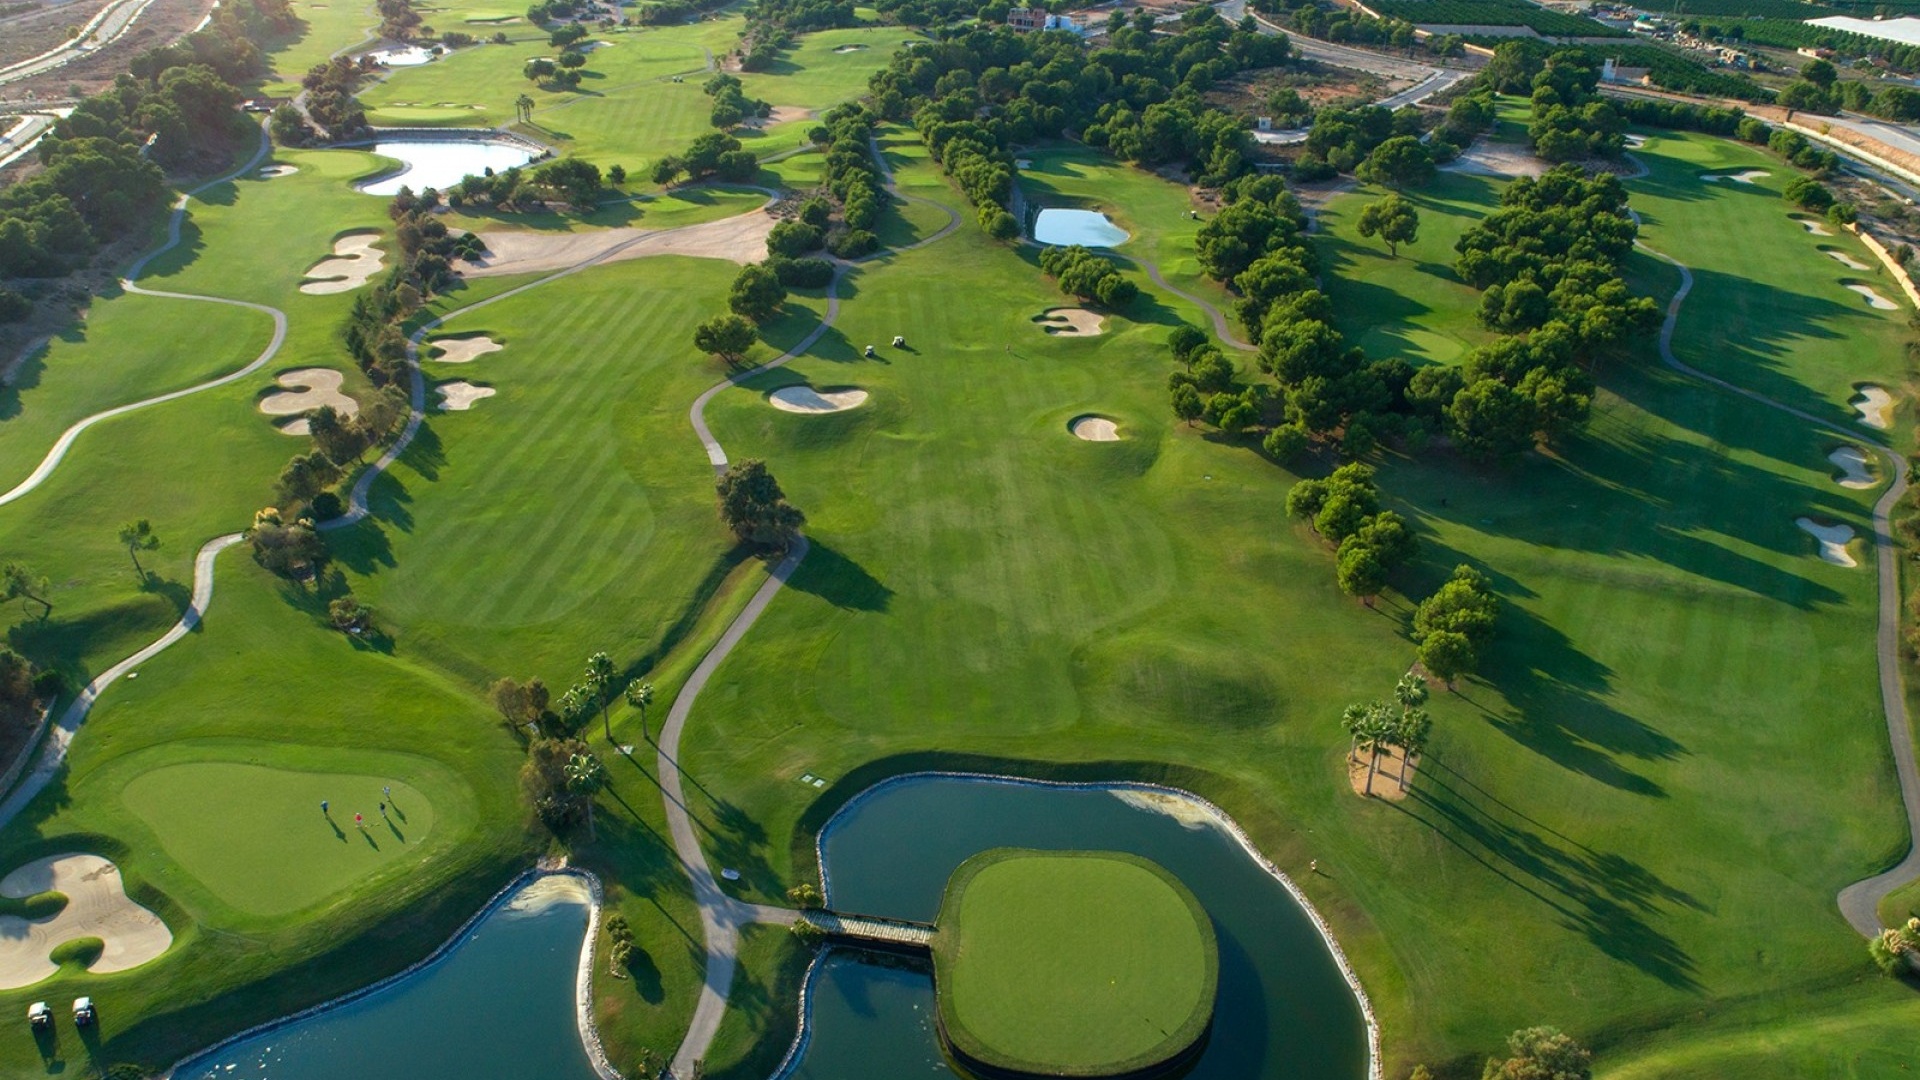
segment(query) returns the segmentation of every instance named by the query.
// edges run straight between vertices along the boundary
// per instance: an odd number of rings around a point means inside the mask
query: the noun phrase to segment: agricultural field
[[[1569,37],[1573,36],[1626,37],[1625,33],[1585,17],[1561,13],[1523,0],[1379,0],[1368,5],[1381,16],[1402,19],[1419,25],[1502,26],[1527,27],[1542,35]]]

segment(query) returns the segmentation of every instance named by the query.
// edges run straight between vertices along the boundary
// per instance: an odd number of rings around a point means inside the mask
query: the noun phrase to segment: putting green
[[[1126,854],[995,849],[969,859],[952,876],[942,903],[934,949],[936,994],[941,1030],[951,1049],[963,1060],[993,1070],[1052,1076],[1108,1076],[1140,1073],[1176,1063],[1195,1047],[1211,1022],[1217,979],[1217,947],[1210,919],[1195,897],[1168,871],[1144,859]]]
[[[155,833],[166,852],[222,901],[244,912],[270,916],[300,909],[343,890],[384,867],[409,859],[431,833],[435,817],[431,802],[414,786],[378,776],[296,771],[226,761],[167,765],[138,775],[124,787],[123,800]],[[384,821],[378,809],[386,785],[394,790],[388,817]],[[331,802],[330,818],[321,816],[321,800]],[[354,828],[355,812],[366,818],[365,829]]]

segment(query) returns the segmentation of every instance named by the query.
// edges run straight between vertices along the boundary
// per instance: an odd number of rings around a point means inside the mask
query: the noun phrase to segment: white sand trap
[[[1450,171],[1474,175],[1500,177],[1540,176],[1547,170],[1548,164],[1525,147],[1517,144],[1479,140],[1442,168]]]
[[[1629,149],[1640,149],[1645,146],[1646,140],[1644,136],[1633,134],[1627,134],[1623,136],[1625,147]]]
[[[173,941],[170,931],[156,914],[131,900],[124,891],[119,870],[110,860],[91,854],[65,854],[46,857],[20,867],[0,880],[0,894],[20,899],[53,889],[68,896],[67,906],[51,917],[31,921],[15,916],[0,916],[0,989],[25,987],[54,974],[58,969],[47,957],[55,946],[81,937],[97,937],[106,944],[102,953],[89,970],[106,974],[136,967],[162,955]]]
[[[486,335],[472,336],[443,338],[431,340],[428,344],[438,352],[429,359],[442,363],[469,363],[483,355],[501,350],[505,346]]]
[[[333,257],[321,260],[306,272],[306,279],[300,286],[300,292],[318,295],[337,294],[360,287],[381,269],[385,254],[373,246],[380,235],[376,233],[355,233],[335,240]]]
[[[1803,516],[1796,519],[1797,526],[1818,540],[1820,557],[1825,561],[1842,567],[1857,567],[1857,563],[1848,550],[1847,544],[1854,538],[1854,530],[1849,526],[1843,524],[1823,525],[1808,517]]]
[[[1084,415],[1069,421],[1069,430],[1076,437],[1086,441],[1103,442],[1119,441],[1120,437],[1116,424],[1111,419],[1092,415]]]
[[[478,234],[487,251],[479,261],[458,260],[454,265],[470,278],[486,277],[563,269],[605,254],[607,263],[667,254],[719,259],[741,264],[762,261],[767,257],[766,239],[778,219],[756,210],[716,221],[666,230],[621,227],[576,233],[544,233],[528,231],[498,231]]]
[[[457,381],[439,385],[436,389],[442,398],[441,408],[445,411],[468,411],[477,401],[493,396],[497,393],[495,388],[475,385],[464,381]]]
[[[278,430],[289,435],[305,436],[311,433],[307,418],[299,415],[329,405],[347,417],[358,415],[358,402],[340,391],[344,378],[340,372],[325,368],[305,368],[282,373],[277,379],[278,385],[287,388],[286,392],[270,394],[258,403],[260,411],[270,416],[297,416],[295,420],[278,426]]]
[[[1871,488],[1875,483],[1867,467],[1867,457],[1863,451],[1853,446],[1842,446],[1832,451],[1828,456],[1828,460],[1842,471],[1843,475],[1837,479],[1837,483],[1844,488],[1857,489]]]
[[[614,47],[616,43],[604,41],[591,41],[583,43],[577,44],[574,47],[579,51],[585,53],[590,53],[601,49]]]
[[[1880,310],[1898,310],[1898,305],[1877,292],[1873,287],[1860,283],[1844,283],[1846,288],[1862,296],[1872,308]]]
[[[257,174],[261,179],[269,179],[293,175],[299,172],[298,167],[282,164],[265,167],[259,170]]]
[[[1869,384],[1858,385],[1856,396],[1848,403],[1861,413],[1861,422],[1871,427],[1884,430],[1890,428],[1893,402],[1892,396],[1885,389]]]
[[[869,395],[865,390],[851,388],[838,390],[817,391],[803,384],[776,389],[768,395],[769,402],[774,408],[784,411],[803,414],[821,414],[848,410],[858,407],[868,399]]]
[[[1804,218],[1795,218],[1810,234],[1817,236],[1830,236],[1835,235],[1818,221]]]
[[[1758,178],[1763,178],[1770,175],[1769,170],[1749,169],[1737,173],[1704,175],[1700,177],[1701,181],[1708,182],[1729,181],[1752,185]]]
[[[1043,313],[1035,320],[1049,335],[1078,336],[1092,336],[1104,333],[1104,317],[1094,312],[1081,308],[1054,308]]]
[[[839,54],[860,51],[868,49],[868,46],[864,44],[854,43],[840,46],[835,48],[833,52]]]
[[[1857,270],[1866,270],[1870,269],[1869,265],[1860,261],[1841,251],[1825,250],[1825,254],[1850,269]]]

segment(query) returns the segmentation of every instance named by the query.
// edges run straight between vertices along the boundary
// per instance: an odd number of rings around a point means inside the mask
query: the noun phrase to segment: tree
[[[583,800],[586,811],[590,843],[595,839],[594,798],[605,786],[607,777],[604,766],[597,757],[589,752],[579,752],[570,755],[565,766],[565,783],[568,790]]]
[[[1397,258],[1398,244],[1415,242],[1419,224],[1417,212],[1413,205],[1398,195],[1390,195],[1363,207],[1357,223],[1357,231],[1364,237],[1380,236],[1389,248],[1390,256]]]
[[[137,575],[142,582],[147,580],[148,575],[140,563],[138,557],[138,551],[152,551],[159,548],[161,541],[148,520],[143,518],[123,525],[118,534],[119,542],[126,547],[133,562]]]
[[[1802,67],[1800,74],[1802,78],[1824,90],[1830,90],[1837,79],[1837,70],[1831,62],[1823,59],[1815,58]]]
[[[1421,664],[1452,691],[1459,676],[1473,672],[1477,659],[1475,647],[1465,634],[1454,631],[1438,631],[1426,636],[1418,647],[1417,656]]]
[[[31,601],[43,605],[42,621],[50,616],[53,606],[45,595],[49,590],[50,583],[48,578],[35,572],[25,564],[9,561],[0,567],[0,586],[4,586],[4,593],[0,595],[0,602],[16,600]]]
[[[704,352],[721,356],[731,363],[737,363],[755,341],[756,333],[752,323],[739,315],[729,314],[716,317],[698,325],[694,334],[694,346]]]
[[[629,684],[625,694],[627,702],[640,711],[643,729],[643,741],[651,742],[647,720],[647,710],[654,698],[654,688],[652,684],[636,681]]]
[[[603,715],[603,726],[606,739],[612,742],[608,698],[612,690],[615,673],[614,665],[608,654],[603,651],[592,655],[587,662],[583,683],[598,703]]]
[[[544,78],[550,78],[556,74],[557,68],[553,60],[545,58],[534,58],[527,61],[523,67],[523,75],[530,81],[537,81]]]
[[[1337,560],[1336,579],[1341,590],[1350,596],[1358,597],[1369,608],[1374,606],[1375,599],[1385,584],[1387,571],[1378,551],[1370,545],[1343,544]]]
[[[364,634],[370,627],[373,614],[372,609],[361,604],[353,595],[349,594],[333,599],[328,606],[329,623],[335,628],[349,634]]]
[[[1431,151],[1416,136],[1401,135],[1386,139],[1374,148],[1356,170],[1355,175],[1364,182],[1381,184],[1399,189],[1424,185],[1433,179],[1436,169]]]
[[[314,451],[291,459],[277,479],[276,488],[283,502],[293,504],[309,502],[320,492],[327,489],[341,478],[341,470],[324,452]]]
[[[1389,741],[1402,750],[1401,765],[1397,779],[1401,792],[1406,790],[1408,770],[1412,759],[1422,753],[1430,737],[1432,726],[1431,717],[1424,708],[1404,706],[1395,724],[1393,733]]]
[[[786,298],[786,291],[773,270],[761,264],[749,264],[743,268],[733,283],[729,297],[729,307],[733,313],[756,322],[763,322],[774,315]]]
[[[534,727],[545,712],[549,703],[549,692],[543,682],[537,678],[521,683],[511,678],[500,678],[489,688],[490,701],[503,718],[516,732],[523,727]]]
[[[1342,726],[1350,733],[1351,741],[1350,758],[1354,750],[1369,754],[1369,769],[1364,791],[1371,796],[1371,785],[1378,768],[1378,753],[1390,743],[1396,728],[1396,719],[1391,706],[1383,701],[1376,700],[1363,704],[1348,705],[1342,716]]]
[[[1490,1058],[1483,1069],[1482,1080],[1591,1080],[1591,1054],[1570,1037],[1552,1027],[1540,1026],[1515,1031],[1507,1040],[1509,1056],[1505,1061]]]
[[[1189,324],[1182,322],[1176,326],[1169,336],[1168,344],[1175,357],[1184,365],[1190,366],[1195,352],[1208,343],[1204,333]]]
[[[287,523],[277,508],[268,507],[256,513],[253,525],[245,535],[254,548],[256,561],[271,572],[297,578],[312,576],[327,559],[329,553],[324,539],[315,531],[311,519],[303,517]]]
[[[1172,407],[1177,418],[1184,421],[1191,427],[1204,413],[1204,404],[1193,384],[1181,384],[1172,390]]]
[[[762,460],[749,459],[732,464],[716,484],[720,515],[741,542],[779,550],[789,547],[805,520],[804,514],[787,502],[780,486]]]
[[[520,122],[530,123],[532,113],[536,105],[535,100],[523,92],[516,99],[515,103],[516,115]]]

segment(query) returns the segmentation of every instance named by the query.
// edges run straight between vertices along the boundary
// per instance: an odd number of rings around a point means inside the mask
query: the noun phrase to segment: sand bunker
[[[1794,218],[1809,233],[1816,236],[1830,236],[1835,235],[1818,221],[1804,218]]]
[[[1633,134],[1626,134],[1624,137],[1624,144],[1627,149],[1640,149],[1645,146],[1646,140],[1644,136]]]
[[[1068,425],[1070,432],[1076,437],[1085,441],[1104,442],[1119,441],[1120,436],[1115,422],[1108,418],[1092,415],[1084,415],[1070,420]]]
[[[1820,558],[1835,565],[1846,567],[1857,567],[1857,563],[1848,550],[1847,544],[1854,538],[1854,530],[1849,526],[1843,524],[1823,525],[1808,517],[1803,516],[1796,519],[1796,524],[1804,531],[1818,539]]]
[[[1850,269],[1857,270],[1866,270],[1870,269],[1869,265],[1860,261],[1841,251],[1822,249],[1825,254]]]
[[[330,405],[338,412],[349,417],[357,415],[359,403],[339,390],[345,378],[340,372],[325,368],[307,368],[284,372],[276,381],[288,391],[268,395],[257,404],[260,411],[270,416],[295,416]],[[304,415],[277,429],[289,435],[307,435],[312,432]]]
[[[865,50],[869,47],[864,44],[854,43],[840,46],[835,48],[833,52],[839,54]]]
[[[1857,489],[1872,488],[1875,483],[1867,467],[1867,457],[1860,448],[1852,446],[1842,446],[1832,451],[1828,456],[1828,460],[1842,471],[1842,476],[1837,479],[1837,483],[1844,488]]]
[[[468,363],[483,355],[501,350],[504,346],[485,334],[469,336],[435,339],[427,343],[437,352],[428,359],[442,363]]]
[[[743,126],[756,129],[762,129],[793,121],[806,119],[812,116],[812,110],[793,106],[773,106],[769,116],[748,118],[743,122]]]
[[[1701,176],[1700,181],[1707,182],[1730,181],[1745,184],[1752,184],[1758,179],[1770,175],[1769,170],[1749,169],[1737,173],[1723,174],[1710,174]]]
[[[270,166],[260,169],[257,174],[261,179],[268,179],[293,175],[300,171],[296,166],[282,164]]]
[[[1044,312],[1033,320],[1051,335],[1076,336],[1092,336],[1104,333],[1104,316],[1082,308],[1056,308]]]
[[[470,278],[564,269],[602,256],[609,262],[663,255],[681,255],[719,259],[741,264],[762,261],[767,257],[766,238],[778,220],[768,214],[755,211],[712,222],[666,230],[621,227],[580,233],[492,232],[478,234],[487,251],[479,261],[459,261],[454,265]]]
[[[776,389],[768,395],[769,403],[778,410],[804,414],[819,414],[849,410],[863,404],[869,397],[868,391],[852,388],[818,391],[803,384]]]
[[[463,381],[456,381],[442,384],[435,388],[442,398],[441,408],[445,411],[467,411],[479,400],[496,395],[497,391],[493,387],[479,386]]]
[[[46,857],[19,867],[0,881],[0,895],[20,899],[51,890],[66,894],[69,902],[57,915],[31,921],[17,916],[0,916],[0,988],[15,989],[40,981],[59,970],[47,957],[55,946],[78,938],[95,937],[106,943],[103,952],[89,969],[96,973],[118,972],[139,966],[163,954],[172,942],[171,932],[157,915],[128,898],[117,867],[105,858],[89,854],[65,854]]]
[[[1541,176],[1549,165],[1522,145],[1481,140],[1462,152],[1443,168],[1451,171],[1475,175],[1501,177]]]
[[[1898,310],[1898,305],[1877,292],[1873,287],[1862,283],[1843,283],[1847,289],[1861,295],[1872,308],[1880,310]]]
[[[1868,384],[1858,385],[1856,396],[1848,403],[1861,413],[1861,422],[1871,427],[1884,430],[1890,428],[1893,400],[1890,394],[1882,388]]]
[[[379,237],[377,233],[355,233],[335,240],[333,257],[321,260],[305,274],[306,279],[300,286],[300,292],[317,295],[336,294],[360,287],[382,268],[384,255],[374,244]]]

